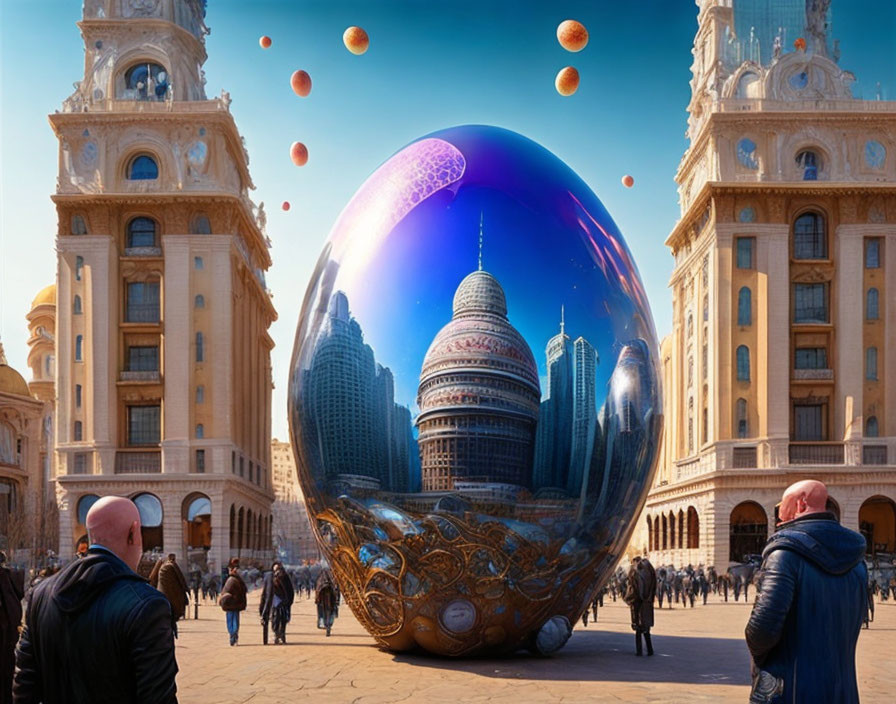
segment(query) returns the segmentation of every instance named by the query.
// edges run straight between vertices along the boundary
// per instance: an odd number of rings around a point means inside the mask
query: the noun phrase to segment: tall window
[[[704,335],[704,340],[702,348],[702,373],[704,380],[708,373],[708,344]]]
[[[816,283],[806,284],[796,283],[794,287],[794,323],[823,324],[829,322],[828,311],[827,283]]]
[[[190,226],[190,234],[211,234],[211,228],[209,218],[203,214],[197,214],[192,220]]]
[[[819,156],[815,151],[809,150],[803,150],[796,157],[797,164],[802,173],[802,180],[817,180],[819,171],[821,166],[821,160]]]
[[[687,384],[689,387],[693,384],[694,362],[693,357],[689,357],[688,361],[687,378]]]
[[[866,380],[871,380],[876,381],[878,378],[878,352],[877,347],[868,347],[866,350],[866,363],[865,376]]]
[[[736,430],[738,438],[745,438],[749,437],[748,419],[747,410],[747,401],[743,398],[739,398],[736,403],[736,420],[737,428]]]
[[[866,422],[865,435],[867,437],[879,437],[879,430],[878,421],[876,416],[869,416]]]
[[[204,403],[204,386],[200,385],[196,387],[196,398],[195,402],[198,404]]]
[[[880,238],[865,238],[865,268],[871,269],[880,267]]]
[[[152,247],[156,246],[156,222],[150,218],[144,217],[135,217],[127,225],[127,248]]]
[[[694,410],[694,403],[693,398],[690,398],[688,405],[688,454],[693,453],[694,447],[694,420],[693,416]]]
[[[80,295],[75,295],[73,301],[73,314],[78,315],[82,314],[82,303]]]
[[[797,348],[795,351],[795,369],[828,369],[826,348],[822,347],[814,347],[812,348]]]
[[[199,270],[203,269],[204,265],[203,258],[199,256],[195,256],[194,259],[194,269]]]
[[[703,322],[707,322],[709,318],[709,298],[708,294],[704,294],[703,301]]]
[[[155,160],[152,156],[146,154],[142,154],[133,158],[129,164],[127,170],[127,178],[130,180],[154,180],[158,178],[159,173],[157,164]]]
[[[810,442],[822,441],[825,439],[824,422],[825,404],[794,404],[794,440]]]
[[[866,298],[866,304],[865,319],[871,321],[879,319],[879,293],[877,288],[871,288],[867,291]]]
[[[825,222],[824,218],[820,213],[808,212],[798,217],[794,224],[794,235],[793,258],[799,260],[827,259],[827,244]]]
[[[738,269],[754,269],[754,255],[755,237],[736,237],[736,264]]]
[[[76,214],[71,217],[71,235],[84,235],[88,234],[86,223],[82,215]]]
[[[742,345],[736,349],[737,375],[737,381],[750,381],[750,356],[748,346]]]
[[[160,441],[160,405],[147,405],[145,406],[129,406],[127,410],[128,445],[133,446],[158,445]]]
[[[75,281],[82,281],[82,272],[84,264],[84,260],[82,256],[76,256],[75,275]]]
[[[77,442],[82,441],[83,437],[82,422],[80,421],[75,421],[73,429],[73,440]]]
[[[127,284],[127,299],[126,322],[144,322],[157,323],[160,319],[160,282],[133,282]]]
[[[83,356],[82,358],[83,350],[83,335],[77,335],[75,342],[75,361],[83,361]]]
[[[743,287],[739,290],[738,297],[738,325],[743,326],[748,326],[752,324],[751,305],[751,290],[747,287]]]
[[[159,371],[159,346],[132,346],[128,348],[128,371]]]
[[[689,314],[687,322],[687,338],[689,339],[693,337],[694,325],[693,314]]]
[[[205,473],[205,449],[197,449],[195,453],[196,462],[195,463],[195,471],[198,473]]]
[[[194,308],[204,308],[205,304],[204,295],[199,294],[194,297]]]
[[[200,439],[204,438],[204,425],[202,424],[197,424],[195,428],[195,438]]]
[[[204,341],[202,332],[197,332],[195,337],[196,343],[196,353],[195,362],[204,362]]]
[[[82,385],[76,383],[75,390],[75,404],[76,408],[80,408],[82,405]]]

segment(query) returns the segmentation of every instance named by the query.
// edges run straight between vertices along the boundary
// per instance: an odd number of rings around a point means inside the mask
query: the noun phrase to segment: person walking
[[[175,553],[170,553],[158,572],[158,589],[166,596],[171,606],[172,630],[176,639],[178,635],[177,628],[177,621],[184,617],[189,596],[189,588],[185,578],[177,562]]]
[[[654,623],[654,608],[653,601],[656,595],[657,585],[656,571],[646,558],[635,557],[628,574],[626,589],[623,599],[630,607],[631,613],[632,627],[635,632],[636,656],[643,656],[642,635],[648,656],[654,655],[650,631]]]
[[[12,571],[6,563],[6,554],[0,550],[0,704],[12,704],[12,684],[15,661],[15,649],[19,636],[19,629],[22,619],[22,608],[21,603],[24,593],[24,573]]]
[[[239,563],[238,559],[232,559],[229,568],[229,575],[221,592],[218,602],[221,607],[226,613],[227,630],[230,636],[230,646],[237,645],[240,621],[240,612],[246,609],[247,603],[247,587],[239,573]]]
[[[83,702],[127,702],[143,704],[176,704],[176,662],[169,601],[135,572],[143,552],[139,513],[132,501],[121,497],[102,497],[91,507],[85,520],[91,543],[85,556],[70,563],[53,578],[38,583],[26,605],[25,624],[16,651],[16,667],[13,684],[13,699],[18,704],[75,704]]]
[[[340,595],[329,569],[325,569],[320,572],[317,582],[315,593],[315,602],[317,606],[318,628],[326,630],[326,636],[329,637],[335,620],[338,616],[338,608]]]
[[[840,525],[835,516],[826,510],[828,494],[824,484],[814,480],[804,480],[786,488],[779,506],[779,530],[770,538],[762,554],[763,584],[745,630],[746,641],[752,657],[753,683],[751,702],[833,702],[850,704],[859,702],[855,664],[856,643],[867,608],[867,570],[864,560],[866,541],[862,535]]]
[[[280,562],[275,562],[273,566],[273,599],[272,622],[275,638],[275,644],[286,644],[286,627],[291,619],[291,609],[295,596],[294,590],[289,576]]]
[[[263,644],[267,646],[269,638],[269,626],[274,605],[274,584],[273,565],[272,570],[265,573],[263,578],[259,606],[259,613],[263,632]]]

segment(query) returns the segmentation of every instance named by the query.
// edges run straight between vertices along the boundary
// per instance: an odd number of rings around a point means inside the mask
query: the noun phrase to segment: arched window
[[[197,424],[195,430],[195,435],[197,439],[201,439],[204,438],[204,425],[202,424]]]
[[[688,533],[687,540],[687,547],[690,549],[699,549],[699,518],[696,510],[693,506],[689,506],[687,512],[687,529]]]
[[[245,547],[244,513],[244,509],[245,508],[241,507],[238,512],[237,537],[237,548],[240,549]]]
[[[128,93],[127,97],[140,100],[160,100],[164,99],[169,88],[170,79],[167,70],[159,64],[147,61],[141,61],[128,69],[125,73],[125,86]]]
[[[81,297],[76,294],[73,300],[73,314],[77,315],[82,314],[82,304]]]
[[[680,508],[678,515],[678,548],[682,550],[685,546],[684,537],[685,522],[684,524],[684,512]]]
[[[803,150],[796,155],[796,163],[802,175],[802,180],[817,180],[822,166],[820,155],[815,150]]]
[[[83,526],[86,525],[86,516],[92,506],[98,501],[100,497],[94,494],[87,494],[80,498],[77,505],[77,515],[78,523]]]
[[[750,359],[749,348],[744,345],[740,345],[736,351],[737,373],[737,381],[750,381]]]
[[[752,323],[751,298],[751,289],[745,286],[739,289],[738,298],[738,325],[743,326],[750,326]]]
[[[871,288],[867,291],[866,298],[866,307],[865,318],[870,321],[879,319],[879,293],[877,288]]]
[[[794,223],[793,232],[793,258],[799,260],[827,259],[827,245],[825,219],[821,214],[814,212],[808,212],[799,216]]]
[[[13,426],[6,422],[0,421],[0,462],[14,466],[19,466],[18,438],[17,434]]]
[[[200,213],[193,217],[190,226],[190,234],[203,234],[201,235],[211,234],[211,227],[209,219],[206,215]]]
[[[865,434],[866,437],[879,437],[879,430],[878,421],[876,416],[869,416],[866,421]]]
[[[75,421],[73,429],[73,440],[76,442],[82,441],[83,438],[82,423],[81,421]]]
[[[83,339],[83,335],[77,335],[75,342],[75,361],[83,361],[82,357]]]
[[[662,548],[663,550],[667,549],[668,545],[668,521],[667,517],[664,512],[662,515]]]
[[[206,495],[196,493],[186,497],[183,504],[183,518],[185,522],[185,538],[187,546],[211,548],[211,518],[212,508],[210,499]]]
[[[195,362],[204,362],[204,340],[202,332],[197,332],[195,337],[196,343],[196,351]]]
[[[86,223],[82,215],[76,214],[71,217],[70,230],[72,235],[84,235],[88,234]]]
[[[235,506],[232,504],[230,508],[229,519],[229,547],[233,549],[237,548],[236,538],[237,534],[237,527]]]
[[[669,524],[669,549],[676,549],[676,524],[675,517],[674,513],[670,511],[668,518]]]
[[[747,410],[747,401],[743,398],[739,398],[736,403],[736,433],[738,438],[745,438],[749,437],[749,432]]]
[[[693,314],[689,314],[687,322],[687,337],[690,339],[693,335],[693,326],[694,328]]]
[[[194,308],[204,308],[205,304],[204,295],[199,294],[194,297]]]
[[[156,548],[162,549],[163,545],[163,509],[161,501],[155,495],[148,493],[143,493],[136,496],[131,500],[137,507],[140,519],[144,551],[151,551]]]
[[[866,380],[878,380],[878,351],[876,347],[868,347],[866,350],[866,365],[865,376]]]
[[[653,544],[653,524],[651,516],[648,515],[646,519],[647,523],[648,541],[648,551],[652,551],[654,549]]]
[[[127,248],[152,247],[156,247],[156,224],[154,220],[146,217],[135,217],[127,225]]]
[[[84,264],[84,260],[82,256],[76,256],[75,265],[75,281],[82,281],[82,273]]]
[[[133,158],[129,163],[127,169],[127,180],[154,180],[158,179],[159,173],[158,166],[155,158],[147,154],[140,154]]]

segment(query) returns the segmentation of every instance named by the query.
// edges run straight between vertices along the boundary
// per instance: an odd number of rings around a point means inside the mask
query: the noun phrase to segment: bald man
[[[866,607],[867,570],[864,561],[866,543],[862,535],[841,526],[834,515],[826,510],[828,494],[825,485],[815,480],[805,480],[787,487],[779,507],[780,526],[763,551],[762,586],[745,631],[747,643],[753,659],[753,691],[750,702],[824,702],[851,703],[859,701],[855,667],[855,650]]]
[[[175,677],[177,673],[169,601],[135,572],[143,551],[138,510],[131,500],[118,497],[104,497],[93,505],[86,518],[90,546],[85,557],[70,563],[54,577],[43,581],[34,589],[26,609],[25,626],[17,647],[13,694],[16,704],[109,703],[176,704]]]

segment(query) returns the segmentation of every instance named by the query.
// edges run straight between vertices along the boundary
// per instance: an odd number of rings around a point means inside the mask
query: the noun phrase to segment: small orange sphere
[[[578,52],[585,48],[589,40],[589,36],[586,28],[580,22],[569,19],[560,23],[557,29],[557,37],[561,46],[568,51],[573,52]]]
[[[621,181],[623,185],[627,188],[631,188],[634,184],[634,178],[630,175],[627,174],[622,177]]]
[[[293,90],[299,97],[306,97],[310,94],[312,85],[311,79],[308,73],[303,70],[297,70],[291,75],[290,83]]]
[[[343,37],[343,41],[347,49],[352,53],[356,55],[364,54],[369,49],[369,37],[365,30],[356,26],[351,26],[345,30]]]
[[[576,92],[579,86],[579,72],[573,67],[569,66],[560,70],[557,75],[555,81],[555,86],[558,93],[563,96],[570,96]]]
[[[272,44],[272,40],[270,37],[265,35],[260,38],[259,41],[261,48],[266,49],[270,48]]]
[[[290,201],[284,201],[281,206],[283,211],[289,211],[291,206],[289,202]]]
[[[300,142],[294,142],[291,147],[290,152],[291,159],[296,166],[304,166],[308,160],[308,151],[306,146]]]

